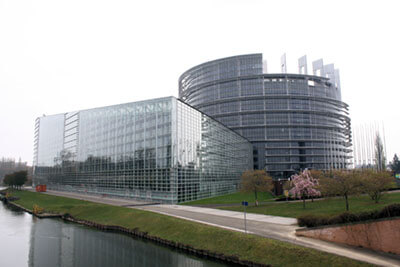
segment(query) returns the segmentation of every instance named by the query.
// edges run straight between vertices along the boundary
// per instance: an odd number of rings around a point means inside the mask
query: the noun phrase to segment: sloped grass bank
[[[370,266],[369,264],[288,243],[256,236],[209,226],[155,213],[128,208],[107,205],[67,198],[25,191],[14,191],[13,195],[20,198],[16,203],[31,210],[35,204],[43,208],[48,212],[64,214],[68,213],[76,219],[103,225],[112,225],[147,233],[147,235],[167,240],[172,243],[184,244],[197,250],[210,251],[214,253],[237,257],[241,260],[275,266]]]

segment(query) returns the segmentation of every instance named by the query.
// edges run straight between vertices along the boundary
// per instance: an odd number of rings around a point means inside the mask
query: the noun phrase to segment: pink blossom
[[[297,198],[301,198],[310,197],[320,196],[322,194],[315,188],[317,188],[319,184],[317,179],[313,178],[308,170],[305,170],[299,174],[292,175],[291,180],[294,186],[289,192],[292,195]]]

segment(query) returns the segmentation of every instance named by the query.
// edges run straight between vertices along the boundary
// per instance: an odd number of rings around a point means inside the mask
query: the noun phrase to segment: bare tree
[[[350,210],[349,209],[349,196],[360,193],[361,191],[361,185],[362,185],[360,176],[360,172],[356,170],[331,170],[326,176],[326,177],[320,180],[321,188],[324,195],[331,196],[341,196],[345,199],[346,211]]]
[[[375,203],[378,203],[382,196],[384,192],[385,191],[389,189],[391,185],[394,181],[394,179],[390,174],[389,172],[385,171],[376,171],[372,170],[368,169],[370,170],[363,170],[361,174],[362,176],[362,188],[364,192],[368,194]]]
[[[267,174],[265,170],[247,170],[249,171],[245,171],[242,175],[241,186],[241,191],[244,192],[254,192],[255,196],[256,204],[257,207],[258,205],[258,197],[257,193],[260,192],[268,192],[272,190],[273,188],[272,178]]]
[[[386,170],[386,159],[385,157],[383,144],[380,136],[378,132],[376,135],[375,142],[375,159],[376,167],[377,171],[382,171]]]

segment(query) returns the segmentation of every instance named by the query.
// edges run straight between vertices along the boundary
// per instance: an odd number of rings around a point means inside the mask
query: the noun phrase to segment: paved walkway
[[[140,201],[136,201],[132,199],[122,198],[111,198],[106,195],[105,196],[101,195],[87,194],[73,192],[61,191],[47,190],[46,194],[60,196],[90,201],[98,203],[107,204],[117,206],[124,206],[128,207],[133,206],[141,206],[157,204],[158,203],[144,202]],[[36,191],[33,189],[29,190],[32,191]]]
[[[247,220],[246,227],[248,233],[275,239],[339,255],[381,266],[400,266],[400,256],[396,256],[385,253],[380,253],[366,249],[347,246],[304,237],[299,237],[295,236],[295,230],[299,228],[296,224],[296,219],[290,218],[246,213]],[[152,203],[145,203],[127,199],[106,198],[99,196],[88,195],[68,192],[48,191],[47,194],[63,196],[118,206],[123,206],[155,212],[184,219],[231,230],[244,232],[244,214],[241,212],[218,210],[208,208],[174,205],[148,205]]]
[[[192,206],[170,205],[151,205],[153,206],[145,209],[152,210],[160,210],[168,209],[178,211],[182,211],[196,213],[211,215],[226,217],[238,219],[244,221],[244,212],[229,211],[225,210],[220,210],[209,208],[196,207]],[[250,213],[246,213],[246,219],[250,221],[264,222],[282,225],[297,225],[297,219],[293,218],[265,215]]]

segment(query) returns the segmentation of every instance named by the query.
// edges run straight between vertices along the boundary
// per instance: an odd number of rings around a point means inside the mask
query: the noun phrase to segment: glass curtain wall
[[[34,184],[47,184],[49,189],[108,195],[132,198],[156,202],[174,203],[226,193],[236,190],[241,173],[252,166],[250,143],[242,137],[198,111],[172,97],[164,98],[92,109],[39,118],[36,124],[36,138]],[[210,154],[208,146],[219,143],[220,153],[216,156],[215,161],[209,161]],[[223,133],[223,137],[216,138],[216,132]],[[54,137],[54,141],[47,140],[50,135]]]

